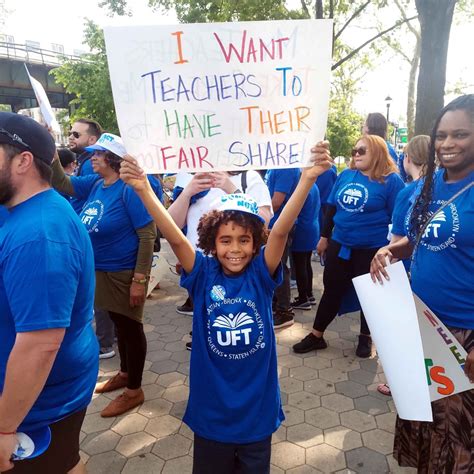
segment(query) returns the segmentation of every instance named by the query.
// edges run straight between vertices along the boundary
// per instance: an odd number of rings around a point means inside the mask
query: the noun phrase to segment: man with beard
[[[94,174],[90,159],[94,154],[85,150],[86,147],[94,145],[103,133],[102,128],[96,121],[82,118],[74,122],[70,130],[68,140],[69,149],[77,155],[77,166],[75,174],[77,176],[83,176],[91,174]],[[71,198],[71,204],[78,215],[80,213],[84,204],[84,200],[75,198]]]
[[[0,111],[0,204],[8,207],[9,215],[0,232],[0,473],[11,469],[13,474],[84,473],[85,469],[79,458],[79,438],[80,430],[96,381],[98,370],[98,346],[92,325],[95,278],[92,246],[85,228],[69,204],[50,187],[51,171],[50,166],[56,151],[54,141],[45,128],[28,117]],[[28,443],[24,444],[25,435],[34,440],[35,452],[28,452]],[[13,452],[23,460],[12,462]]]

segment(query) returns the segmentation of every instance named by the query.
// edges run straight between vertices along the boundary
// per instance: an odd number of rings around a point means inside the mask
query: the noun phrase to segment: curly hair
[[[431,135],[430,148],[423,187],[414,204],[409,226],[411,232],[418,237],[430,215],[429,210],[430,203],[432,199],[434,179],[436,168],[436,152],[435,147],[436,137],[441,119],[447,112],[459,110],[465,111],[471,118],[474,125],[474,94],[468,94],[457,97],[443,108],[435,121]]]
[[[121,157],[110,151],[105,151],[103,157],[104,155],[105,162],[117,173],[119,173],[122,159]]]
[[[202,216],[199,222],[197,230],[199,239],[198,245],[206,255],[212,254],[216,249],[216,238],[220,226],[232,222],[242,227],[247,230],[252,234],[254,247],[257,255],[261,247],[267,242],[267,232],[264,223],[257,218],[247,213],[232,210],[224,211],[212,210]]]

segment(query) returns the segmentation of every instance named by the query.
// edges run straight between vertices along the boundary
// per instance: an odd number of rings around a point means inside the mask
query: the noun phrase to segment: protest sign
[[[27,73],[34,92],[39,106],[44,119],[47,125],[55,132],[60,134],[60,128],[53,111],[46,93],[41,83],[31,76],[27,67],[25,63],[25,68]]]
[[[426,368],[426,375],[430,393],[431,400],[434,401],[445,397],[468,390],[474,389],[474,384],[471,383],[464,372],[464,365],[467,357],[467,353],[462,346],[437,317],[414,293],[413,295],[416,306],[421,334]]]
[[[372,337],[376,345],[393,398],[400,418],[409,420],[432,421],[432,414],[429,389],[426,379],[424,356],[416,309],[407,275],[402,261],[386,267],[391,281],[385,281],[383,285],[375,284],[371,279],[370,274],[360,276],[353,279],[354,286],[371,331]]]
[[[147,294],[147,298],[163,277],[165,272],[167,268],[166,262],[162,256],[161,258],[159,252],[154,252],[152,260],[152,263],[150,272],[150,276],[148,284]]]
[[[296,20],[284,21],[138,26],[116,26],[104,28],[110,75],[120,132],[128,152],[136,157],[148,173],[300,167],[308,163],[311,145],[324,138],[328,110],[332,41],[332,20]]]

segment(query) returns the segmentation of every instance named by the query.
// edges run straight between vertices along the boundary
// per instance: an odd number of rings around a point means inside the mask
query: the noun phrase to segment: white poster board
[[[147,294],[146,296],[148,297],[160,281],[164,275],[167,269],[166,262],[164,258],[160,256],[159,252],[154,252],[153,254],[152,263],[150,271],[150,276],[148,284]]]
[[[422,340],[425,361],[427,382],[429,386],[431,400],[433,401],[458,393],[469,390],[474,389],[474,384],[471,383],[464,372],[464,366],[467,356],[465,349],[462,346],[452,335],[446,327],[437,317],[417,296],[413,294],[414,300],[416,305]]]
[[[139,26],[112,26],[104,28],[110,75],[120,132],[128,152],[136,157],[147,173],[301,167],[308,163],[311,145],[324,138],[328,111],[332,42],[332,20],[277,21]]]
[[[432,421],[432,414],[430,396],[426,376],[424,356],[416,309],[407,275],[402,261],[387,267],[387,271],[390,277],[390,281],[385,281],[383,285],[373,283],[369,274],[354,278],[353,283],[376,345],[393,398],[400,418],[408,420]]]
[[[34,92],[39,106],[44,119],[47,125],[56,133],[60,133],[60,128],[53,111],[46,93],[41,83],[31,76],[27,67],[25,63],[25,68]]]

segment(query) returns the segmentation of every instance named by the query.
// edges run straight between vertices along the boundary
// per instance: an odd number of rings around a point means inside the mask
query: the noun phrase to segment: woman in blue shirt
[[[412,257],[411,279],[412,289],[440,319],[463,346],[468,354],[464,367],[465,375],[474,383],[474,144],[474,93],[457,98],[444,108],[437,119],[431,137],[431,147],[426,177],[416,196],[407,225],[407,237],[378,251],[371,265],[372,278],[381,281],[387,276],[385,269],[387,259]],[[394,449],[394,456],[401,466],[411,466],[423,473],[440,472],[473,473],[474,467],[474,390],[470,390],[432,402],[433,422],[416,422],[397,419]],[[436,156],[443,167],[436,171]]]
[[[292,346],[295,353],[304,353],[314,350],[327,348],[327,344],[323,337],[325,330],[337,314],[344,296],[352,285],[352,278],[369,272],[371,261],[380,245],[387,245],[388,226],[390,222],[397,193],[405,186],[397,172],[397,167],[389,155],[384,140],[376,135],[365,135],[358,142],[352,153],[350,168],[343,171],[338,177],[328,201],[329,205],[317,250],[325,264],[323,276],[324,290],[316,315],[312,331],[300,342]],[[371,341],[370,332],[363,313],[361,313],[361,327],[358,346],[356,352],[359,357],[369,357],[371,353]]]
[[[122,158],[126,152],[120,138],[105,132],[94,145],[85,149],[94,153],[91,159],[94,175],[71,177],[65,175],[58,159],[53,164],[53,184],[59,191],[83,199],[85,203],[79,216],[89,233],[94,251],[96,278],[95,307],[108,312],[116,328],[120,358],[120,371],[105,383],[97,386],[96,393],[110,392],[125,387],[124,392],[107,406],[100,414],[104,417],[117,416],[140,404],[145,400],[141,384],[147,348],[146,339],[143,328],[143,313],[147,282],[152,260],[154,242],[156,237],[156,227],[135,192],[120,179],[119,171]]]

